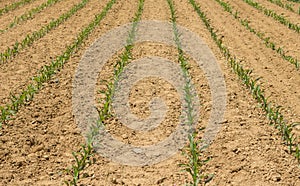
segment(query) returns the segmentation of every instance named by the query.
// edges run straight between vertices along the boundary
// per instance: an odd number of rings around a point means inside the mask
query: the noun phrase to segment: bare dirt
[[[109,31],[132,20],[137,10],[138,2],[125,0],[116,2],[103,20],[80,49],[50,81],[46,83],[30,103],[20,108],[17,114],[0,131],[0,185],[62,185],[63,181],[71,178],[64,170],[76,162],[71,153],[79,150],[85,139],[75,122],[72,106],[72,85],[76,68],[85,52],[94,41]],[[205,152],[203,158],[210,157],[210,161],[202,167],[205,174],[214,174],[213,179],[206,185],[286,185],[295,186],[300,185],[300,171],[299,164],[294,157],[287,152],[287,147],[283,142],[278,131],[268,124],[268,120],[256,101],[238,78],[232,71],[197,14],[187,0],[174,0],[178,24],[199,35],[212,50],[222,71],[226,84],[227,105],[222,128],[213,142]],[[292,122],[300,121],[300,82],[299,73],[292,64],[284,60],[274,51],[266,47],[263,42],[252,33],[247,30],[215,1],[209,0],[198,0],[197,2],[210,20],[212,25],[223,38],[223,42],[242,62],[244,66],[253,70],[253,76],[261,77],[262,87],[273,102],[284,107],[282,111],[287,121]],[[67,45],[71,43],[82,29],[103,9],[108,1],[92,0],[68,20],[29,47],[20,52],[14,59],[0,66],[0,106],[8,102],[10,93],[18,93],[27,85],[42,66],[48,64],[65,50]],[[117,164],[96,153],[94,157],[95,163],[88,167],[79,181],[80,185],[146,185],[182,185],[191,179],[190,175],[182,170],[178,165],[188,160],[179,152],[167,160],[154,165],[137,167]],[[158,128],[148,133],[138,133],[127,128],[115,118],[106,121],[108,130],[118,139],[125,143],[138,145],[153,144],[163,139],[173,132],[180,113],[180,103],[174,87],[161,79],[150,78],[139,82],[131,89],[130,102],[133,113],[142,118],[149,116],[148,102],[153,95],[161,97],[169,107],[166,118]],[[288,54],[300,58],[300,35],[241,1],[228,0],[230,4],[241,13],[240,16],[250,20],[250,25],[269,36],[277,44],[284,47]],[[0,51],[4,50],[17,40],[21,40],[26,34],[38,29],[71,8],[75,4],[80,0],[66,0],[46,9],[32,19],[19,25],[5,33],[0,33]],[[201,128],[206,126],[212,106],[210,90],[205,74],[191,58],[190,74],[201,102],[199,113],[200,120],[197,126],[199,140],[203,135]],[[133,60],[148,56],[159,56],[177,62],[178,55],[176,48],[159,43],[146,42],[136,44],[133,49]],[[170,21],[171,14],[166,0],[146,0],[141,20],[155,20]],[[101,80],[110,80],[120,50],[107,63],[99,75],[98,88],[106,89]],[[12,21],[14,16],[20,15],[30,8],[35,7],[44,2],[39,0],[0,17],[0,29]],[[299,24],[300,16],[270,3],[266,0],[259,0],[264,6],[288,17],[292,21]],[[0,7],[4,7],[9,1],[0,1]],[[299,136],[300,128],[295,128],[294,133]],[[95,93],[95,98],[102,98],[99,94]],[[101,108],[96,99],[94,104]]]

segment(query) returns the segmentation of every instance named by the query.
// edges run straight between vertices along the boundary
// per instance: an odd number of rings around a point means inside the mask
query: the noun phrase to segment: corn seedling
[[[17,55],[20,51],[21,50],[33,44],[34,42],[43,37],[52,30],[57,27],[68,19],[73,15],[79,10],[83,8],[89,1],[90,0],[81,0],[83,1],[78,4],[73,6],[68,12],[63,14],[57,19],[52,21],[47,25],[43,27],[39,30],[27,35],[21,42],[16,41],[12,48],[8,48],[7,50],[2,53],[0,53],[0,63],[3,63],[11,59]]]
[[[292,56],[287,55],[283,48],[281,47],[277,47],[274,42],[270,41],[270,38],[268,37],[264,37],[264,34],[254,29],[249,25],[249,21],[246,19],[242,19],[236,15],[238,15],[240,13],[237,11],[234,12],[232,6],[231,8],[230,4],[221,0],[216,0],[223,8],[226,11],[230,13],[233,17],[239,21],[241,25],[242,25],[248,30],[259,38],[263,41],[264,41],[265,46],[271,49],[276,52],[285,60],[289,62],[294,65],[298,71],[300,67],[299,60]]]
[[[4,8],[0,9],[0,16],[2,16],[4,14],[14,10],[29,3],[36,1],[34,0],[20,0],[20,1],[13,3],[9,5],[6,5]]]
[[[76,186],[81,174],[80,173],[93,163],[91,159],[93,155],[93,149],[91,144],[86,144],[88,145],[82,145],[82,146],[79,152],[72,152],[73,157],[74,157],[76,162],[74,166],[73,164],[71,168],[66,169],[66,172],[71,175],[73,175],[73,179],[70,181],[64,181],[65,184],[69,186],[73,185]]]
[[[200,159],[203,155],[203,152],[206,147],[199,147],[200,145],[199,140],[198,142],[195,138],[195,133],[193,134],[188,136],[189,140],[189,146],[187,147],[183,153],[187,158],[188,159],[188,163],[180,164],[179,166],[183,168],[183,170],[189,173],[192,177],[192,182],[188,183],[189,185],[193,186],[197,186],[200,184],[205,184],[212,180],[212,179],[214,175],[210,174],[211,175],[205,175],[203,174],[201,169],[199,169],[211,159],[209,158],[208,158],[204,160]]]
[[[279,131],[282,135],[284,141],[287,145],[290,153],[300,162],[299,155],[300,157],[299,150],[299,144],[296,140],[292,131],[293,125],[288,124],[284,119],[283,115],[280,113],[279,106],[274,105],[269,101],[261,87],[257,82],[258,78],[253,78],[251,75],[252,70],[245,70],[240,63],[236,58],[236,57],[231,55],[229,50],[222,42],[218,37],[216,33],[210,23],[204,12],[201,11],[200,7],[196,4],[194,0],[189,0],[191,4],[202,20],[206,27],[210,33],[212,38],[218,46],[221,51],[228,61],[233,70],[238,76],[242,81],[246,87],[250,89],[250,91],[255,99],[260,103],[262,108],[266,114],[267,118],[270,120],[270,124],[274,125]]]
[[[267,16],[271,17],[282,24],[286,26],[290,29],[296,31],[298,34],[300,31],[300,26],[296,24],[291,23],[287,18],[281,15],[279,15],[275,12],[272,10],[268,9],[264,7],[258,3],[253,1],[254,0],[242,0],[245,2],[258,10],[262,12]]]

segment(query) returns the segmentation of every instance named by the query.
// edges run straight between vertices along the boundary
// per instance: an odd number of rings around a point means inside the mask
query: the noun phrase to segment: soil
[[[11,121],[0,129],[0,185],[63,185],[64,180],[73,178],[64,171],[76,162],[71,153],[79,150],[86,140],[76,123],[72,109],[72,97],[73,81],[77,66],[88,48],[99,38],[112,29],[132,21],[138,6],[138,1],[117,1],[100,24],[83,45],[59,71],[44,85],[31,102],[20,108]],[[270,125],[264,113],[256,101],[231,69],[199,17],[187,0],[174,0],[178,24],[188,29],[202,38],[212,51],[222,71],[226,85],[226,109],[221,129],[201,158],[211,158],[202,168],[204,174],[214,174],[212,179],[206,185],[295,185],[300,185],[300,173],[299,162],[290,154],[277,129]],[[300,78],[298,70],[274,51],[266,46],[257,36],[247,30],[215,1],[209,0],[196,0],[206,14],[212,25],[222,38],[223,42],[238,59],[242,59],[243,67],[253,69],[253,76],[261,78],[262,87],[272,102],[282,106],[282,112],[289,123],[300,121]],[[69,19],[29,47],[23,50],[10,61],[0,65],[0,107],[8,103],[10,93],[18,93],[25,87],[44,65],[48,64],[65,50],[67,45],[73,42],[82,29],[89,24],[100,11],[104,8],[108,1],[91,0],[88,4]],[[158,96],[165,102],[169,109],[164,120],[157,129],[147,132],[136,132],[126,127],[114,117],[106,121],[107,130],[111,132],[115,138],[125,143],[139,146],[155,144],[169,135],[175,130],[180,114],[180,100],[174,87],[163,79],[155,78],[146,78],[132,87],[129,100],[132,113],[141,118],[145,118],[150,115],[149,102],[153,95]],[[178,164],[188,162],[180,149],[178,153],[166,160],[154,165],[136,166],[122,165],[111,161],[96,153],[93,158],[95,162],[84,170],[84,176],[80,177],[79,185],[169,185],[183,185],[192,179]],[[277,45],[282,46],[288,54],[300,59],[300,35],[241,1],[227,0],[240,13],[240,17],[250,19],[250,25],[272,39]],[[4,50],[15,42],[23,39],[27,34],[39,29],[68,10],[81,0],[65,0],[47,8],[30,20],[0,34],[0,51]],[[190,75],[200,101],[199,113],[200,119],[196,127],[198,140],[203,136],[203,128],[208,122],[212,108],[211,91],[204,72],[190,59]],[[132,52],[134,60],[149,56],[158,56],[168,59],[178,65],[178,54],[176,48],[159,43],[145,42],[135,44]],[[146,0],[141,20],[153,20],[170,21],[170,10],[166,0]],[[104,80],[111,80],[113,69],[122,50],[120,50],[107,62],[100,72],[97,84],[97,90],[105,90]],[[32,3],[0,16],[0,30],[16,17],[46,1],[37,0]],[[286,16],[294,23],[300,23],[299,15],[270,3],[266,0],[258,0],[266,7]],[[95,91],[95,104],[100,110],[103,105],[97,101],[102,95]],[[0,8],[14,1],[0,1]],[[293,132],[300,137],[300,127],[295,127]],[[296,10],[298,3],[293,3]]]

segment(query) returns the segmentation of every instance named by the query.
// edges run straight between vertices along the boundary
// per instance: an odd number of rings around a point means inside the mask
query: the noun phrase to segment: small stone
[[[281,181],[281,177],[278,173],[278,175],[274,175],[272,178],[272,179],[274,182],[278,182]]]
[[[236,148],[231,151],[235,153],[235,154],[239,154],[241,152],[239,148]]]
[[[241,123],[240,121],[240,126],[243,126],[247,123],[243,121]]]
[[[133,151],[134,152],[138,154],[144,153],[143,152],[143,150],[139,148],[134,148]]]
[[[45,160],[49,160],[49,156],[48,155],[44,155],[43,157]]]
[[[59,83],[59,79],[57,78],[52,81],[50,82],[58,84]]]
[[[222,124],[228,123],[228,120],[226,119],[222,121],[219,123]]]
[[[54,172],[49,172],[48,174],[51,176],[55,174]]]
[[[117,179],[116,178],[112,178],[112,181],[110,181],[114,184],[118,184]]]
[[[32,149],[33,154],[34,153],[40,151],[44,148],[44,145],[40,145],[35,147]]]
[[[161,184],[168,178],[164,177],[160,179],[157,181],[157,184]]]

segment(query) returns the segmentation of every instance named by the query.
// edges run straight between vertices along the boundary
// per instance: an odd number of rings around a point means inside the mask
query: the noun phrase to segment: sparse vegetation
[[[280,7],[284,8],[291,11],[292,12],[296,12],[293,7],[293,4],[289,4],[289,3],[284,4],[281,0],[267,0],[270,2],[279,6]]]
[[[142,14],[144,4],[144,0],[139,0],[138,9],[132,22],[132,27],[127,40],[127,44],[123,53],[118,57],[120,58],[115,66],[113,78],[113,82],[109,82],[106,86],[108,91],[100,92],[105,95],[105,99],[101,100],[104,105],[102,109],[98,109],[99,117],[97,124],[92,126],[87,136],[87,141],[85,145],[82,145],[82,149],[77,153],[73,152],[73,155],[76,161],[76,165],[72,165],[72,168],[67,169],[67,172],[73,176],[73,180],[64,182],[68,185],[72,185],[76,186],[78,181],[80,177],[80,173],[92,163],[90,159],[93,155],[93,144],[95,136],[98,135],[99,131],[103,129],[104,125],[104,121],[112,116],[111,109],[112,98],[115,90],[116,85],[122,72],[123,72],[124,68],[129,62],[132,58],[131,52],[134,42],[136,30]]]
[[[189,144],[184,153],[189,162],[180,164],[180,168],[181,167],[191,175],[192,180],[189,184],[194,186],[201,185],[205,183],[213,177],[205,175],[203,174],[202,165],[207,162],[210,158],[203,160],[203,152],[206,147],[200,147],[201,143],[201,140],[197,139],[196,136],[199,131],[195,131],[195,130],[188,136]],[[187,116],[187,122],[186,124],[192,127],[195,122],[195,117],[193,114],[193,108],[196,106],[193,101],[195,96],[192,92],[192,83],[190,75],[188,70],[189,66],[188,62],[181,47],[180,34],[177,29],[176,14],[175,8],[172,0],[167,0],[168,2],[171,14],[171,19],[173,26],[173,30],[178,51],[178,60],[180,64],[185,80],[184,94],[186,103],[186,108],[185,113]]]
[[[9,46],[5,52],[0,53],[0,64],[6,62],[14,57],[23,49],[31,45],[36,41],[43,37],[52,30],[57,27],[68,19],[73,15],[79,10],[85,6],[89,1],[90,0],[82,0],[82,2],[72,7],[68,12],[63,14],[57,19],[52,21],[47,25],[42,27],[40,30],[36,31],[31,34],[27,34],[25,38],[21,41],[20,42],[16,41],[14,45],[10,49]]]
[[[39,6],[35,8],[34,8],[18,17],[15,17],[13,21],[10,23],[9,24],[4,30],[0,30],[0,32],[4,32],[16,26],[22,22],[32,19],[33,19],[36,14],[39,13],[46,8],[51,6],[62,0],[49,0],[45,3],[43,3]]]
[[[216,0],[224,9],[224,10],[228,12],[236,19],[248,30],[262,40],[266,46],[266,47],[270,48],[274,51],[278,53],[283,59],[291,63],[292,64],[294,64],[298,71],[300,67],[299,61],[297,58],[286,54],[286,53],[283,48],[285,47],[279,47],[272,41],[271,41],[270,37],[265,37],[265,34],[256,30],[250,26],[249,21],[246,19],[242,19],[239,17],[240,13],[241,12],[235,11],[234,11],[230,4],[225,2],[221,0]]]
[[[33,161],[41,161],[47,161],[52,158],[54,159],[60,155],[63,150],[68,150],[63,152],[68,158],[62,157],[63,161],[56,162],[55,168],[48,168],[40,171],[44,171],[55,170],[48,174],[46,173],[44,179],[53,180],[55,185],[58,181],[68,186],[75,185],[73,186],[86,184],[84,178],[91,177],[90,171],[93,166],[98,166],[95,162],[96,136],[110,124],[111,120],[115,119],[112,106],[112,101],[114,94],[118,91],[116,88],[122,74],[127,65],[134,59],[133,50],[135,46],[136,34],[145,7],[153,9],[156,7],[148,3],[144,8],[145,3],[152,2],[143,0],[137,0],[138,4],[137,10],[134,16],[125,18],[124,13],[131,4],[127,1],[108,0],[104,2],[100,1],[80,0],[68,10],[57,15],[58,19],[45,19],[46,21],[42,23],[43,27],[39,26],[31,29],[37,30],[24,36],[20,28],[33,21],[40,15],[44,15],[43,12],[46,8],[62,3],[62,0],[46,0],[44,1],[32,8],[24,7],[24,12],[16,10],[23,10],[21,7],[26,6],[32,6],[36,0],[17,0],[11,1],[8,5],[9,0],[5,0],[0,3],[3,8],[0,8],[0,18],[5,20],[2,25],[2,30],[0,30],[0,37],[7,37],[11,31],[16,38],[9,38],[13,43],[0,43],[3,50],[5,50],[0,52],[0,68],[5,75],[7,71],[12,77],[13,73],[18,73],[18,77],[25,76],[21,81],[26,80],[26,84],[19,85],[18,78],[6,80],[4,75],[2,75],[3,92],[7,90],[15,90],[8,95],[1,97],[0,114],[0,143],[1,149],[0,156],[6,164],[0,164],[5,168],[3,172],[8,170],[12,171],[0,177],[0,184],[6,185],[9,184],[26,184],[28,183],[16,181],[16,175],[27,174],[27,166],[33,165],[41,168],[40,164]],[[292,64],[294,68],[288,68],[292,72],[282,71],[288,76],[287,79],[279,79],[279,81],[286,81],[295,86],[289,78],[298,81],[297,76],[289,76],[289,73],[298,74],[300,66],[297,54],[293,53],[296,45],[288,46],[282,46],[283,44],[279,42],[277,38],[272,35],[273,32],[268,33],[264,33],[258,25],[258,21],[254,22],[251,16],[247,17],[242,17],[242,12],[237,11],[230,3],[224,0],[215,0],[217,3],[207,1],[207,9],[203,9],[197,4],[201,0],[189,0],[185,1],[169,0],[163,1],[169,5],[167,7],[157,3],[158,11],[167,11],[166,15],[170,15],[170,21],[173,26],[172,34],[173,34],[177,49],[175,57],[180,66],[184,76],[185,84],[183,88],[184,95],[184,102],[181,109],[183,117],[186,117],[186,125],[193,127],[196,121],[194,114],[195,107],[202,107],[202,105],[196,105],[193,80],[199,77],[194,76],[192,78],[190,73],[194,70],[189,63],[189,58],[184,52],[181,47],[182,38],[178,29],[178,25],[182,22],[189,26],[191,20],[191,30],[199,32],[199,36],[203,34],[205,41],[208,41],[208,46],[215,47],[221,63],[224,59],[228,62],[221,68],[230,69],[227,73],[231,72],[238,77],[239,86],[234,85],[236,89],[233,88],[231,93],[235,94],[237,90],[245,89],[250,93],[245,95],[245,98],[250,99],[256,103],[251,109],[244,111],[238,105],[236,109],[240,109],[237,113],[242,113],[241,120],[244,119],[251,122],[245,118],[250,111],[255,113],[254,118],[259,113],[259,122],[263,123],[264,118],[268,121],[271,127],[267,126],[272,130],[272,139],[281,138],[280,143],[284,145],[284,150],[287,152],[285,158],[289,161],[297,161],[300,165],[300,136],[297,136],[300,123],[294,121],[299,118],[294,118],[293,114],[299,116],[298,108],[292,108],[289,104],[285,104],[281,99],[290,99],[281,97],[274,102],[269,94],[274,92],[281,96],[282,91],[270,86],[271,89],[262,82],[267,81],[264,77],[260,77],[255,73],[260,69],[259,59],[255,58],[258,62],[251,62],[250,68],[246,68],[243,64],[247,64],[247,59],[253,59],[245,54],[237,52],[232,49],[237,43],[226,41],[227,35],[235,37],[226,30],[225,34],[221,34],[225,28],[218,25],[223,22],[217,22],[218,17],[209,16],[209,11],[212,11],[212,7],[217,9],[214,13],[221,15],[228,15],[230,19],[224,16],[225,21],[229,20],[237,24],[233,24],[244,34],[239,34],[237,37],[247,36],[252,37],[256,37],[260,39],[255,41],[260,41],[259,49],[268,54],[274,54],[271,59],[276,59],[284,62],[283,66]],[[65,138],[59,139],[48,147],[41,145],[42,151],[35,152],[35,147],[38,143],[28,145],[24,151],[20,146],[24,145],[23,141],[25,141],[29,138],[38,138],[40,135],[43,140],[48,139],[53,137],[56,130],[51,129],[50,124],[55,124],[59,119],[59,124],[54,127],[70,124],[60,118],[62,114],[57,117],[54,114],[57,105],[51,103],[52,95],[48,97],[50,101],[39,102],[41,98],[36,96],[42,89],[47,87],[53,80],[53,76],[61,71],[67,66],[67,70],[62,73],[63,77],[65,72],[72,74],[77,62],[70,59],[79,59],[83,53],[82,49],[95,38],[101,36],[111,28],[117,25],[124,24],[124,20],[131,21],[132,25],[131,29],[128,34],[127,43],[122,52],[114,63],[113,69],[108,69],[113,71],[106,79],[101,86],[104,90],[99,91],[102,98],[98,100],[100,107],[98,109],[99,118],[96,124],[90,126],[86,135],[86,139],[81,146],[77,145],[67,153],[69,149],[58,143],[74,140],[73,130],[69,135],[69,139]],[[153,183],[164,185],[166,180],[166,185],[173,181],[181,181],[188,185],[204,185],[212,180],[212,182],[220,178],[219,171],[224,168],[223,164],[219,163],[219,159],[223,152],[218,155],[214,150],[215,146],[208,150],[207,146],[202,146],[201,136],[203,128],[192,128],[191,133],[186,140],[187,144],[185,148],[181,149],[183,153],[182,159],[173,161],[165,166],[168,166],[174,163],[174,167],[178,164],[177,170],[174,170],[175,174],[168,175],[158,180],[154,180]],[[288,16],[283,16],[286,12],[296,17],[300,15],[300,7],[298,7],[299,0],[287,0],[291,2],[283,0],[266,0],[278,6],[272,6],[274,9],[279,8],[284,14],[282,14],[263,6],[259,3],[252,0],[243,0],[242,4],[249,8],[253,7],[259,11],[254,11],[268,20],[272,20],[277,25],[283,24],[284,31],[279,30],[279,34],[289,30],[294,43],[295,38],[300,31],[300,26],[289,19]],[[50,51],[58,57],[50,56],[46,54],[50,47],[45,50],[43,54],[37,54],[39,59],[46,57],[42,64],[34,63],[41,66],[32,69],[41,69],[32,76],[32,72],[25,74],[28,71],[32,70],[31,66],[23,71],[23,66],[28,65],[32,65],[27,62],[21,63],[14,63],[14,59],[23,60],[23,54],[26,53],[24,61],[28,60],[30,53],[26,50],[31,47],[36,51],[34,44],[42,44],[37,47],[44,46],[45,41],[42,38],[47,35],[50,39],[58,37],[58,32],[50,33],[60,26],[64,28],[65,33],[72,34],[71,30],[76,26],[76,34],[79,29],[78,35],[73,35],[67,38],[59,38],[65,47],[59,51]],[[52,108],[49,118],[50,122],[44,122],[40,125],[36,124],[39,116],[27,114],[34,109],[39,109],[44,106]],[[82,22],[80,27],[74,23],[71,27],[65,26],[67,19],[74,18],[85,21],[85,13],[93,10],[92,14],[87,14],[95,16],[91,22]],[[32,129],[34,124],[38,131],[34,131],[32,136],[25,134],[27,131],[24,132],[22,138],[15,143],[11,143],[15,138],[15,134],[12,130],[16,130]],[[64,77],[63,81],[67,85],[65,89],[61,89],[65,84],[60,83],[61,79],[58,80],[59,83],[52,85],[59,87],[59,90],[67,90],[70,95],[71,89],[70,81],[71,77]],[[188,8],[184,7],[188,10],[186,16],[196,12],[195,16],[191,19],[188,16],[178,19],[181,12],[182,7],[174,5],[185,2]],[[283,89],[288,93],[282,93],[286,98],[289,93],[295,95],[299,93],[297,87],[289,86],[293,89],[290,93],[287,89]],[[276,64],[283,65],[280,63],[273,63],[269,61],[271,65],[266,65],[266,72],[276,73],[272,65]],[[128,184],[113,178],[106,185],[117,184],[130,185],[132,182]],[[209,114],[211,108],[207,100],[203,106],[203,112]],[[103,175],[106,179],[111,179],[110,175],[113,171],[110,170]],[[232,126],[230,122],[239,125],[238,120],[228,121],[229,131]],[[258,44],[249,42],[247,49],[254,48]],[[225,149],[238,156],[244,156],[236,152],[230,148]],[[28,184],[36,183],[40,177],[36,180],[30,177]],[[47,93],[60,93],[60,91],[45,89]],[[111,23],[111,20],[122,18],[120,22]],[[147,14],[145,13],[146,20],[152,12],[147,10]],[[106,20],[102,20],[110,13],[114,14]],[[201,84],[205,89],[205,91],[209,90],[211,87],[206,88],[207,84]],[[3,149],[8,147],[14,147],[8,152]],[[100,2],[96,10],[90,3],[94,5]],[[73,122],[72,114],[68,113],[71,119],[67,121]],[[123,166],[116,166],[116,170],[123,169]],[[15,69],[18,69],[14,72],[14,67],[22,64],[19,71],[19,66]],[[258,111],[254,110],[257,103],[259,106]],[[235,106],[230,104],[227,108],[231,109]],[[58,108],[62,108],[59,112],[64,109],[64,106],[59,105]],[[140,169],[144,170],[149,168],[148,165]],[[161,45],[151,52],[165,46]],[[104,7],[98,12],[95,11],[100,7]],[[150,167],[149,172],[156,168],[156,164],[154,168]],[[235,79],[230,76],[228,82]],[[17,86],[8,85],[17,82]],[[246,129],[241,123],[240,129]],[[214,174],[205,174],[208,172],[214,171]],[[21,108],[26,108],[24,115]],[[250,104],[249,100],[242,104]],[[66,135],[61,131],[58,135]],[[262,70],[257,73],[264,75]],[[260,117],[262,112],[266,117]],[[49,108],[42,110],[46,113]],[[47,158],[44,158],[43,154],[47,154]],[[177,173],[182,170],[186,173]],[[202,19],[200,24],[196,21]],[[266,76],[270,81],[271,76]],[[111,10],[115,6],[120,7]],[[54,46],[52,50],[58,50]],[[43,98],[48,99],[47,94]],[[169,130],[161,132],[169,133]],[[127,135],[123,139],[129,139]],[[47,153],[53,153],[49,157]],[[297,165],[293,165],[293,171]],[[17,156],[23,157],[18,160]],[[91,178],[90,182],[96,181]],[[226,79],[228,74],[224,73]],[[260,53],[256,48],[255,52]],[[53,118],[57,119],[52,123]],[[99,171],[102,177],[103,172]],[[36,176],[36,173],[29,176]],[[155,174],[160,174],[160,170]],[[166,55],[170,54],[167,50]],[[247,123],[248,126],[253,123]],[[137,135],[134,132],[132,136]],[[250,156],[250,154],[246,154],[245,156]],[[278,182],[279,185],[284,182]],[[127,140],[130,145],[131,141]],[[36,98],[38,102],[34,102]],[[68,104],[72,101],[68,100]],[[295,100],[287,100],[291,102]],[[259,129],[260,125],[256,125]],[[272,147],[268,150],[272,151]],[[281,103],[283,106],[276,103]],[[107,165],[106,162],[102,165]],[[71,71],[70,65],[73,69]],[[55,95],[56,97],[62,95]],[[15,119],[16,122],[11,121]],[[219,169],[218,172],[214,170]],[[291,175],[296,173],[294,171]],[[282,179],[285,178],[283,174]],[[3,183],[1,179],[5,180]],[[67,117],[61,117],[64,119]],[[229,12],[224,13],[223,11]],[[236,56],[235,54],[241,55]],[[297,114],[292,113],[293,111]],[[279,148],[282,149],[281,145]],[[276,134],[277,136],[273,138]]]
[[[4,8],[0,9],[0,16],[2,16],[4,14],[14,10],[25,5],[35,1],[36,0],[21,0],[19,1],[5,6]]]
[[[274,19],[282,24],[286,26],[290,29],[296,31],[298,34],[300,31],[300,26],[296,24],[295,24],[290,21],[285,17],[276,13],[275,11],[268,9],[264,7],[258,3],[254,1],[250,0],[242,0],[245,2],[258,10],[262,12],[266,15],[273,18]]]
[[[229,48],[225,46],[220,38],[214,30],[208,19],[205,14],[196,3],[194,0],[189,0],[192,5],[204,23],[206,27],[209,31],[213,39],[229,63],[233,70],[238,76],[242,81],[245,86],[249,89],[252,95],[260,104],[270,122],[270,125],[272,125],[277,129],[278,129],[282,136],[285,143],[288,147],[289,153],[294,155],[300,163],[298,146],[297,137],[295,137],[292,131],[293,127],[299,123],[292,123],[290,124],[285,121],[283,116],[280,112],[281,107],[276,105],[276,104],[269,101],[267,96],[265,96],[265,93],[258,81],[261,78],[255,78],[251,76],[252,70],[246,69],[241,65],[236,56],[231,55]]]

